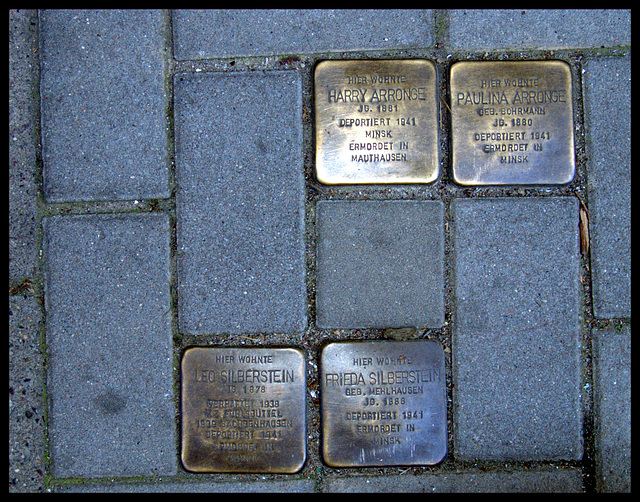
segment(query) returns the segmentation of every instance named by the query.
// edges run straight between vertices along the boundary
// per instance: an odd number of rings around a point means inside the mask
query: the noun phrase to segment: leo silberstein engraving
[[[244,348],[196,348],[186,349],[182,362],[182,462],[186,469],[195,472],[237,472],[292,473],[301,469],[306,457],[305,426],[305,397],[306,387],[303,355],[298,349]]]
[[[323,432],[323,453],[326,464],[335,467],[414,465],[431,465],[439,463],[446,455],[447,441],[444,354],[442,348],[436,341],[372,341],[370,342],[332,343],[323,348],[321,364],[321,389]]]
[[[571,74],[568,64],[561,61],[500,61],[496,62],[458,62],[451,67],[451,92],[453,171],[455,182],[465,185],[516,184],[563,184],[572,180],[575,172]]]
[[[316,144],[316,172],[318,180],[326,184],[371,183],[432,183],[438,176],[437,141],[437,110],[435,68],[432,62],[424,60],[361,60],[333,61],[319,62],[315,72]]]

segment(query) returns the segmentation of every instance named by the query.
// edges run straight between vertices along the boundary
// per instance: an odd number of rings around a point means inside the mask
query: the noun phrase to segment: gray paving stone
[[[48,394],[50,399],[49,428],[53,475],[57,477],[77,477],[160,475],[175,474],[177,457],[175,413],[173,394],[172,346],[169,283],[169,221],[165,214],[55,216],[46,219],[46,338],[49,354]]]
[[[631,317],[631,278],[630,274],[631,262],[631,107],[631,56],[622,58],[587,59],[584,68],[585,96],[585,125],[587,142],[590,224],[594,315],[601,318]]]
[[[282,480],[270,480],[240,481],[234,480],[218,482],[206,481],[189,481],[179,480],[143,483],[102,482],[67,485],[56,492],[73,493],[199,493],[305,493],[314,492],[314,481],[310,479],[284,479]]]
[[[317,326],[321,328],[418,327],[440,327],[444,320],[444,284],[443,265],[444,255],[443,206],[440,201],[319,201],[317,207],[318,248],[317,253]]]
[[[456,470],[461,460],[573,460],[582,456],[579,257],[577,231],[578,202],[572,198],[469,199],[453,201],[454,261],[453,301],[454,465],[420,475],[325,472],[321,479],[250,479],[246,476],[214,480],[178,476],[178,451],[169,287],[170,226],[166,214],[135,214],[47,217],[44,222],[46,345],[40,345],[41,307],[31,288],[38,289],[37,101],[41,98],[45,202],[170,197],[166,64],[172,25],[176,59],[272,55],[294,54],[434,47],[433,11],[174,11],[171,24],[160,11],[42,11],[39,15],[15,9],[9,15],[10,286],[29,286],[9,298],[9,491],[44,490],[44,474],[50,475],[54,492],[143,492],[476,491],[575,492],[583,490],[581,468],[534,466],[521,471],[499,463],[491,471]],[[304,74],[269,71],[176,76],[176,115],[179,325],[187,333],[300,332],[306,325],[303,149],[300,82]],[[460,51],[574,48],[593,48],[582,57],[594,310],[597,318],[630,318],[630,57],[602,57],[595,54],[630,52],[630,11],[526,10],[450,11],[445,43]],[[396,200],[391,224],[364,202],[356,231],[335,200],[318,204],[318,232],[335,232],[331,253],[351,266],[345,274],[328,260],[318,262],[318,327],[340,325],[340,299],[320,299],[330,291],[322,276],[329,277],[336,292],[351,301],[349,288],[376,292],[371,298],[358,297],[352,325],[390,326],[443,324],[442,203]],[[595,467],[597,491],[630,491],[630,326],[621,330],[593,330]],[[46,349],[50,472],[45,464],[42,350]],[[400,202],[423,209],[431,224],[419,225],[408,210],[397,211]],[[399,318],[399,309],[418,303],[425,306]],[[382,290],[386,280],[404,285],[404,291]],[[42,60],[40,96],[37,91],[37,55]],[[371,258],[362,265],[354,260],[367,249]],[[37,52],[31,45],[38,29],[41,44]]]
[[[580,302],[578,222],[578,199],[571,197],[546,198],[457,199],[453,201],[455,264],[455,312],[453,338],[454,418],[454,454],[458,459],[576,460],[582,457],[581,371],[580,354]]]
[[[45,425],[44,421],[45,409],[43,394],[42,349],[40,336],[41,322],[41,312],[38,298],[28,295],[17,295],[9,298],[9,492],[27,492],[44,491],[45,479]]]
[[[305,278],[304,237],[304,172],[302,160],[301,82],[299,73],[294,71],[253,72],[196,74],[180,74],[175,77],[175,116],[176,140],[179,319],[180,329],[188,333],[299,332],[305,329],[307,304]]]
[[[473,470],[453,472],[443,472],[419,475],[371,476],[357,476],[336,478],[328,477],[323,481],[325,492],[342,492],[383,493],[387,492],[404,493],[464,493],[499,492],[503,493],[516,492],[565,492],[569,493],[582,492],[582,472],[578,469],[542,469],[522,471],[482,472]]]
[[[512,10],[501,10],[485,9],[483,10],[451,10],[449,36],[451,46],[456,49],[483,49],[492,50],[525,48],[546,49],[581,47],[620,46],[631,44],[631,10],[590,9],[586,10],[553,9],[537,10],[516,9]]]
[[[40,28],[42,61],[41,80],[42,132],[44,172],[44,191],[47,201],[112,200],[168,197],[168,166],[169,165],[164,71],[165,43],[163,14],[159,11],[115,11],[52,10],[40,12]]]
[[[176,59],[198,59],[205,58],[316,52],[321,51],[342,51],[388,49],[398,49],[412,47],[429,47],[434,43],[432,14],[429,10],[238,10],[173,10],[174,42],[174,52]]]
[[[36,166],[36,133],[37,101],[35,89],[37,85],[37,58],[34,52],[37,21],[37,14],[34,10],[12,9],[9,16],[9,269],[10,285],[19,283],[25,279],[34,277],[37,269],[36,222],[37,205]]]
[[[627,325],[621,331],[613,330],[598,330],[593,333],[594,359],[594,385],[596,444],[596,486],[599,492],[631,492],[631,330]]]

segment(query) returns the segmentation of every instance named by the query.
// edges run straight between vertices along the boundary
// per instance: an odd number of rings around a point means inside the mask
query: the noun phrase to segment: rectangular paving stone
[[[587,143],[592,274],[593,286],[593,308],[596,317],[607,318],[630,317],[631,313],[631,178],[631,56],[619,58],[587,59],[584,69],[585,107],[585,126]]]
[[[212,481],[206,478],[199,480],[181,480],[163,478],[157,481],[153,480],[149,482],[122,482],[118,481],[102,482],[87,482],[62,485],[54,491],[58,493],[193,493],[235,493],[239,494],[254,493],[310,493],[315,491],[315,481],[311,479],[292,479],[288,478],[264,480],[262,476],[255,480],[240,480],[236,479],[217,481]]]
[[[446,471],[435,473],[423,473],[419,475],[358,476],[344,477],[324,477],[322,492],[337,492],[382,493],[386,492],[405,493],[510,493],[518,492],[535,493],[572,493],[584,491],[582,485],[582,472],[578,469],[537,468],[537,469],[496,472],[483,472],[478,470]]]
[[[630,44],[631,10],[597,9],[578,10],[560,9],[531,10],[515,9],[481,9],[476,10],[451,10],[449,14],[450,23],[449,38],[453,49],[486,49],[490,50],[516,48],[554,49],[559,48],[582,47],[619,46]]]
[[[578,229],[579,200],[573,197],[551,198],[511,198],[455,199],[452,205],[454,222],[455,310],[453,337],[454,423],[454,453],[458,459],[517,460],[579,460],[583,453],[581,399],[580,263]]]
[[[169,149],[167,131],[167,101],[164,76],[165,42],[165,25],[162,12],[157,10],[132,11],[100,10],[45,10],[40,14],[42,134],[44,170],[44,193],[47,201],[112,200],[168,197]]]
[[[594,370],[594,394],[596,461],[596,489],[601,492],[629,492],[631,488],[631,329],[627,326],[620,330],[595,330],[593,334]]]
[[[169,285],[169,220],[165,214],[53,216],[45,219],[46,281],[45,297],[48,356],[49,435],[54,477],[80,477],[162,475],[175,474],[177,469],[175,409],[173,398],[172,344]]]
[[[9,269],[10,287],[19,284],[26,278],[32,278],[36,276],[38,263],[36,236],[36,221],[38,192],[36,178],[38,170],[36,152],[36,112],[38,105],[35,90],[38,84],[37,77],[37,55],[34,50],[37,46],[37,30],[35,26],[37,22],[37,11],[13,9],[9,14],[9,257]]]
[[[181,331],[189,333],[300,332],[306,325],[305,243],[304,238],[304,172],[302,156],[301,83],[299,72],[283,71],[195,74],[180,74],[175,76],[175,116],[176,138],[179,322]]]
[[[353,10],[347,9],[331,10],[327,9],[313,10],[243,10],[214,9],[210,10],[174,10],[172,16],[174,31],[174,52],[176,59],[200,59],[204,58],[337,51],[388,49],[397,49],[409,47],[425,47],[433,45],[432,14],[430,10]]]
[[[32,295],[23,294],[9,297],[9,415],[9,491],[24,493],[42,492],[45,488],[45,423],[44,418],[46,413],[43,395],[43,350],[41,338],[41,328],[42,318],[40,300]]]
[[[444,255],[443,204],[439,201],[319,201],[317,207],[318,246],[317,250],[316,323],[319,328],[376,328],[413,326],[420,327],[439,327],[444,321],[443,265]]]

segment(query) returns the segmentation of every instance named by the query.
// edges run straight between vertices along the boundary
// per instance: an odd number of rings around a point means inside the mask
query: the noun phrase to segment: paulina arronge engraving
[[[568,64],[562,61],[467,61],[455,63],[451,69],[452,154],[454,181],[464,185],[545,184],[567,183],[572,180],[575,173],[571,72]]]

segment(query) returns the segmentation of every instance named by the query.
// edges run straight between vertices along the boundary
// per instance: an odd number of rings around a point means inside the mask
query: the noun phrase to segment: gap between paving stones
[[[587,475],[593,468],[593,445],[585,441],[585,460],[570,462],[462,462],[452,458],[453,447],[451,389],[448,389],[449,453],[442,464],[434,467],[363,469],[329,469],[320,459],[318,373],[320,348],[329,341],[410,337],[439,339],[446,349],[448,382],[451,383],[451,326],[453,306],[453,273],[451,257],[452,236],[450,208],[453,198],[578,196],[588,206],[582,91],[582,56],[598,57],[624,54],[627,48],[541,51],[486,51],[482,53],[463,51],[445,51],[440,44],[446,44],[448,18],[437,13],[433,18],[443,26],[436,29],[436,48],[400,50],[331,52],[299,55],[286,54],[260,57],[243,57],[176,62],[169,55],[166,76],[168,100],[167,117],[170,149],[170,198],[121,201],[44,203],[40,195],[40,217],[67,214],[86,214],[163,212],[170,216],[171,234],[171,294],[174,341],[174,384],[176,404],[176,426],[179,426],[179,362],[183,349],[190,345],[248,346],[291,345],[304,349],[308,367],[308,460],[301,473],[293,476],[211,475],[206,479],[220,481],[259,479],[314,479],[317,487],[324,478],[355,474],[444,473],[479,466],[482,470],[533,469],[545,466],[566,467],[582,467]],[[303,154],[306,186],[305,231],[309,322],[304,334],[290,336],[268,333],[223,336],[205,335],[192,336],[179,334],[177,328],[175,209],[175,172],[172,81],[175,74],[184,73],[279,70],[294,69],[301,71],[303,90]],[[315,328],[315,254],[316,244],[315,211],[317,200],[440,200],[444,201],[445,267],[445,321],[442,327],[420,331],[395,329],[322,330]],[[322,59],[381,59],[385,58],[423,58],[433,60],[437,65],[440,96],[440,176],[434,184],[422,186],[361,186],[331,187],[320,185],[314,178],[313,103],[312,94],[313,68]],[[448,71],[453,62],[467,60],[522,60],[558,58],[568,62],[572,67],[576,154],[576,177],[566,186],[485,187],[471,188],[454,185],[450,175],[450,118],[446,104],[449,96]],[[592,388],[591,363],[591,328],[628,325],[627,319],[612,320],[594,319],[591,304],[591,276],[587,261],[582,257],[583,293],[583,360],[585,364],[585,384]],[[585,401],[585,438],[591,435],[591,393]],[[202,480],[202,475],[192,475],[180,470],[175,480]],[[52,485],[82,483],[80,479],[48,480]],[[122,481],[152,481],[153,477],[118,478]],[[171,33],[167,37],[167,46],[172,50]],[[588,489],[592,483],[587,479],[585,483]],[[181,447],[177,444],[176,458]]]
[[[177,363],[184,348],[190,345],[292,345],[304,348],[311,369],[309,379],[311,396],[317,396],[317,371],[320,347],[329,341],[415,336],[439,339],[445,347],[448,362],[447,371],[451,382],[450,328],[452,305],[452,269],[450,257],[451,237],[449,208],[453,197],[514,197],[572,195],[575,191],[585,194],[584,182],[577,181],[584,176],[584,162],[577,161],[577,177],[569,186],[557,187],[491,187],[465,188],[452,185],[445,170],[435,184],[426,186],[377,187],[367,186],[327,187],[319,185],[313,178],[313,142],[308,140],[313,130],[312,112],[307,111],[307,119],[304,124],[305,148],[304,154],[307,183],[306,223],[308,280],[309,298],[315,298],[315,206],[318,200],[356,199],[361,200],[443,200],[445,204],[445,322],[442,328],[425,330],[420,333],[389,329],[385,330],[368,329],[354,330],[319,330],[314,327],[315,307],[310,303],[310,320],[308,328],[302,336],[284,340],[282,335],[263,333],[247,336],[242,335],[218,336],[189,336],[174,332],[175,352],[174,362],[175,388],[179,389],[179,367]],[[167,199],[105,202],[48,204],[45,214],[93,214],[131,212],[168,212],[175,215],[175,203],[173,198]],[[533,462],[481,462],[483,469],[517,468],[534,469],[546,465],[551,465],[572,467],[581,464],[574,462],[559,463]],[[320,441],[318,436],[309,441],[309,458],[303,474],[315,465],[315,473],[340,474],[341,469],[329,469],[311,452],[320,450]],[[465,466],[464,462],[454,461],[449,454],[441,466],[408,469],[414,472],[445,472]],[[451,392],[449,387],[448,392],[449,414],[449,452],[453,451]],[[310,413],[309,431],[318,431],[320,425],[317,411]],[[441,146],[446,152],[441,159],[441,170],[449,164],[449,145],[441,139]],[[305,92],[303,107],[308,110],[313,110],[309,92]],[[388,473],[407,472],[407,469],[385,468],[376,471]],[[448,124],[448,116],[441,105],[440,120]],[[474,467],[479,463],[466,463],[466,467]],[[173,218],[172,231],[175,235],[175,216]],[[175,416],[179,419],[179,402]],[[176,298],[172,296],[172,302],[175,308]],[[222,475],[222,479],[228,479],[229,475]],[[574,107],[580,112],[582,107]]]
[[[174,212],[174,205],[171,199],[167,200],[157,200],[133,202],[95,203],[74,203],[49,205],[49,209],[48,214],[71,214],[94,213],[130,212],[165,211]],[[270,344],[268,339],[273,339],[272,344],[283,344],[282,339],[279,335],[268,336],[266,333],[255,337],[243,337],[237,336],[225,337],[224,345],[234,345],[238,343],[244,344],[246,339],[263,340],[265,344]],[[343,190],[342,197],[334,197],[337,198],[361,198],[365,200],[371,195],[375,198],[388,198],[388,188],[385,193],[379,194],[380,190],[373,190],[373,194],[366,194],[372,191],[366,189],[370,187],[364,187],[355,193],[356,188],[348,187],[352,190]],[[364,338],[378,338],[380,335],[380,330],[356,330],[348,333],[349,330],[341,330],[339,339],[356,339],[361,336]],[[496,194],[496,190],[488,189],[482,189],[483,196],[509,195],[508,190],[501,189],[500,192],[507,192],[506,194]],[[411,193],[407,195],[405,188],[401,194],[401,198],[406,198],[417,199],[417,193]],[[335,332],[326,334],[326,340],[334,339],[337,334]],[[203,337],[197,336],[193,341],[193,343],[203,344]],[[216,337],[208,342],[216,344],[220,344],[220,340]],[[307,330],[307,336],[313,336],[313,327]],[[328,199],[333,199],[333,195],[329,189]],[[309,347],[311,353],[316,352],[313,347]],[[450,318],[450,309],[447,309],[447,317]],[[522,196],[522,190],[517,192],[517,196]],[[503,464],[498,464],[493,466],[495,469]],[[442,333],[447,339],[450,335]],[[445,222],[445,228],[448,228],[448,222]],[[382,336],[389,335],[383,331]],[[476,193],[472,195],[477,196],[481,194]],[[426,199],[433,199],[432,195]],[[549,192],[553,190],[546,189],[545,191]],[[181,345],[185,346],[184,339]],[[464,194],[467,189],[462,189]],[[453,191],[449,186],[449,192]],[[394,196],[399,190],[396,189]],[[534,192],[535,195],[539,195],[539,193]],[[474,189],[477,193],[480,190]],[[413,190],[420,191],[420,189],[415,189]],[[187,341],[186,345],[191,344]],[[314,221],[315,217],[310,219]],[[428,330],[432,332],[437,330]],[[446,325],[450,323],[446,321]],[[451,196],[446,198],[451,199]],[[179,378],[176,379],[179,383]],[[434,333],[428,333],[431,335]]]
[[[307,208],[307,240],[314,239],[311,247],[315,248],[315,237],[309,237],[310,233],[315,234],[315,201],[322,199],[387,199],[438,200],[442,195],[448,207],[452,197],[461,195],[469,197],[547,195],[551,196],[569,194],[576,187],[566,188],[492,188],[470,189],[449,186],[439,179],[440,186],[418,187],[384,187],[349,187],[335,190],[331,188],[319,187],[323,193],[309,197]],[[96,203],[60,203],[47,205],[46,215],[59,214],[92,214],[134,212],[168,212],[173,214],[175,210],[174,198],[137,201],[100,202]],[[315,357],[314,365],[317,369],[320,344],[330,340],[384,338],[396,335],[390,330],[331,330],[322,334],[316,331],[311,322],[303,337],[309,340],[304,344],[309,364]],[[238,335],[226,337],[222,340],[218,337],[190,337],[178,334],[180,350],[175,351],[178,359],[183,348],[192,344],[204,345],[211,344],[228,346],[240,344],[247,345],[257,341],[259,345],[291,345],[300,346],[300,340],[289,340],[285,342],[280,335],[260,334],[253,336]],[[420,335],[432,337],[437,334],[447,349],[449,381],[451,381],[450,372],[450,337],[451,299],[446,304],[446,316],[445,327],[439,329],[427,330]],[[514,468],[518,463],[483,462],[484,469]],[[451,266],[448,259],[445,259],[448,280],[445,281],[446,299],[450,298],[451,292],[450,278]],[[455,467],[444,467],[430,468],[410,468],[414,472],[445,472]],[[312,413],[308,430],[319,430],[319,420],[316,413]],[[450,249],[449,219],[445,215],[446,250]],[[520,464],[519,467],[530,469],[547,464],[536,462]],[[319,462],[316,471],[320,469],[328,474],[341,471],[329,469]],[[320,447],[319,438],[308,445],[310,452]],[[179,384],[178,366],[174,363],[174,370],[176,389]],[[386,468],[376,472],[397,473],[400,469]],[[449,447],[452,452],[451,423],[449,429]],[[313,371],[309,382],[317,384],[317,376],[313,377]],[[310,319],[315,319],[315,313],[311,307]],[[310,184],[315,188],[316,182],[311,180]],[[445,462],[451,464],[450,456]],[[135,481],[141,481],[148,478],[139,478]],[[313,259],[309,257],[308,262],[313,263]],[[312,342],[311,338],[316,338],[316,343]],[[179,418],[179,405],[176,414]],[[307,255],[315,256],[313,251]],[[451,409],[447,415],[451,418]],[[309,464],[314,455],[310,455]],[[309,470],[309,465],[302,472]],[[569,462],[567,466],[576,465]],[[175,226],[171,231],[175,233]],[[451,392],[449,388],[449,401]]]

